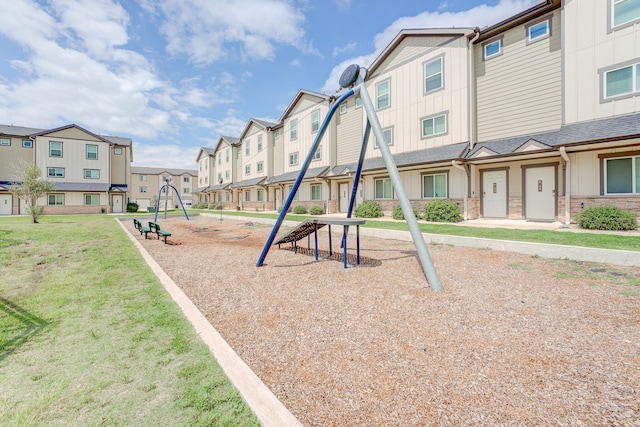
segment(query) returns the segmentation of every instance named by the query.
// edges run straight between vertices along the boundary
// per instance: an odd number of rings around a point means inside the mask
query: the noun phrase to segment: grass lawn
[[[113,217],[102,215],[43,216],[40,224],[31,224],[28,217],[0,217],[0,425],[120,425],[124,426],[187,425],[258,426],[258,422],[209,352]]]
[[[498,228],[469,227],[438,223],[430,223],[419,221],[420,228],[423,233],[453,235],[458,236],[541,243],[611,249],[616,249],[634,251],[640,251],[640,237],[629,235],[598,234],[566,231],[540,230],[525,230]],[[405,221],[386,220],[378,220],[366,222],[363,228],[378,228],[396,230],[409,230]],[[268,218],[277,219],[277,214],[229,211],[222,210],[223,215]],[[297,215],[287,214],[285,220],[302,221],[315,217],[307,215]],[[201,212],[219,214],[219,210],[197,210]]]

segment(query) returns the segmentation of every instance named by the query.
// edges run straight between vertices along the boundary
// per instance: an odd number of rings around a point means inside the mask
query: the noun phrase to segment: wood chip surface
[[[429,288],[421,268],[413,243],[361,236],[361,254],[369,263],[344,269],[342,259],[315,258],[312,250],[298,253],[272,246],[262,267],[255,267],[272,226],[200,216],[188,221],[181,217],[158,221],[170,233],[169,244],[139,236],[129,221],[124,223],[172,279],[176,282],[248,365],[305,426],[433,426],[490,425],[513,426],[640,426],[640,268],[546,259],[505,252],[440,245],[428,245],[444,290],[436,293]],[[321,254],[329,252],[327,228],[318,231]],[[341,229],[333,228],[333,250],[340,252]],[[349,231],[349,262],[355,252],[355,230]],[[307,238],[298,243],[306,249]]]

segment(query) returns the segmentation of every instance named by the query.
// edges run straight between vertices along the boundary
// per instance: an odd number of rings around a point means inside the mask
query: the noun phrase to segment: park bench
[[[151,231],[149,227],[143,226],[141,222],[138,220],[134,218],[133,220],[134,224],[134,227],[139,231],[141,235],[144,234],[145,238],[146,240],[147,238],[147,233],[149,233]]]
[[[172,235],[171,234],[171,233],[165,230],[162,230],[159,224],[155,222],[149,222],[149,226],[150,232],[155,233],[158,237],[159,240],[161,236],[162,237],[164,238],[164,242],[166,245],[167,241],[167,237]]]

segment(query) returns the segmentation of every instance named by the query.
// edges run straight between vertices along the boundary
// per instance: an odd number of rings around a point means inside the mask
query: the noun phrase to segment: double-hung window
[[[314,110],[311,114],[311,132],[314,133],[318,131],[319,130],[320,112],[319,110]]]
[[[347,113],[347,106],[346,102],[340,105],[339,113],[342,115]]]
[[[100,203],[100,196],[97,194],[85,194],[85,205],[88,206],[98,206]]]
[[[50,141],[49,146],[49,156],[52,157],[57,157],[59,158],[63,156],[63,144],[62,142]]]
[[[320,145],[313,154],[312,161],[320,160],[322,156],[322,146]]]
[[[257,150],[258,152],[262,151],[263,147],[263,135],[258,135],[257,138]]]
[[[318,201],[322,200],[322,185],[320,184],[312,184],[311,187],[311,200],[314,201]]]
[[[264,200],[264,190],[260,189],[258,189],[257,192],[257,201],[259,202],[263,202]]]
[[[290,140],[295,140],[297,139],[298,131],[298,123],[297,119],[295,119],[290,122]]]
[[[250,155],[250,140],[246,140],[244,144],[245,146],[245,155],[248,156]]]
[[[605,159],[605,194],[640,194],[640,156],[629,156],[631,157],[613,158]]]
[[[443,134],[446,134],[447,130],[447,113],[425,118],[422,119],[422,138],[425,138]]]
[[[259,173],[263,172],[264,168],[264,164],[261,160],[260,162],[257,162],[256,167],[256,172]]]
[[[434,174],[429,174],[423,175],[422,183],[423,191],[423,198],[443,198],[447,197],[447,177],[446,173],[438,173]]]
[[[251,165],[245,165],[245,175],[250,175],[251,173]]]
[[[392,183],[390,178],[384,178],[380,179],[375,179],[375,199],[393,199],[393,190]]]
[[[298,152],[294,152],[289,154],[289,164],[290,166],[297,165],[298,163]]]
[[[386,108],[390,106],[390,80],[386,80],[376,85],[376,106],[378,110]]]
[[[99,179],[100,177],[100,170],[98,169],[84,169],[84,178],[87,179]]]
[[[424,68],[425,81],[424,92],[427,93],[443,88],[443,57],[439,57],[429,62],[425,63]]]
[[[245,193],[245,200],[246,202],[250,202],[251,200],[251,191],[249,190],[245,190],[244,195]]]
[[[640,0],[607,0],[611,2],[611,6],[612,10],[611,17],[612,22],[611,23],[612,28],[620,26],[640,19]]]
[[[147,193],[148,189],[146,186],[141,186],[140,189],[140,193]]]
[[[388,146],[394,145],[393,144],[393,127],[390,127],[382,129],[383,133],[383,136]],[[379,148],[379,144],[378,139],[374,134],[374,148]]]
[[[230,149],[227,148],[225,151],[226,161],[226,163],[229,163],[230,157]]]
[[[190,177],[186,176],[184,177],[183,178],[183,183],[189,183],[190,181]]]
[[[603,72],[604,97],[605,99],[634,94],[635,93],[640,92],[640,62],[638,62],[614,69],[605,71]]]
[[[50,167],[51,168],[47,168],[47,176],[50,177],[54,178],[63,177],[65,176],[65,170],[64,168]]]
[[[483,44],[483,55],[484,61],[494,57],[499,56],[502,52],[502,38]]]
[[[48,206],[63,206],[64,204],[64,194],[48,194],[48,198],[47,202]]]
[[[228,180],[230,179],[230,171],[228,170],[226,171],[225,172],[225,179]]]
[[[98,159],[98,146],[96,145],[87,144],[86,147],[86,157],[87,159],[96,160]]]

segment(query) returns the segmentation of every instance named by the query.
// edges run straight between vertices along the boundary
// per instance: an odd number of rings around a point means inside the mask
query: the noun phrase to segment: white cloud
[[[357,43],[353,42],[346,45],[342,47],[337,47],[333,49],[333,54],[332,52],[333,57],[335,57],[341,54],[351,52],[355,50],[357,46]]]
[[[302,12],[294,8],[287,0],[243,0],[241,8],[237,1],[227,0],[206,1],[190,0],[161,0],[157,7],[166,18],[161,28],[168,40],[167,51],[173,55],[186,54],[194,64],[209,64],[231,55],[236,55],[246,60],[274,59],[277,44],[293,46],[307,52],[314,52],[313,48],[305,42],[303,25],[305,18]],[[146,2],[145,7],[150,8],[152,3]]]
[[[196,159],[199,152],[199,147],[191,147],[185,148],[174,145],[137,143],[134,142],[133,151],[134,149],[134,159],[133,166],[139,166],[184,169],[195,169]]]
[[[526,9],[534,4],[536,0],[501,0],[496,6],[481,5],[465,11],[455,12],[434,12],[426,11],[415,16],[399,18],[381,32],[374,37],[374,51],[369,54],[345,60],[333,68],[329,76],[322,87],[321,91],[328,94],[339,88],[339,78],[346,67],[350,64],[354,63],[367,67],[371,64],[401,30],[406,29],[427,28],[476,27],[482,27],[499,22]]]
[[[351,6],[352,0],[333,0],[334,4],[342,11],[344,11],[348,10]]]

